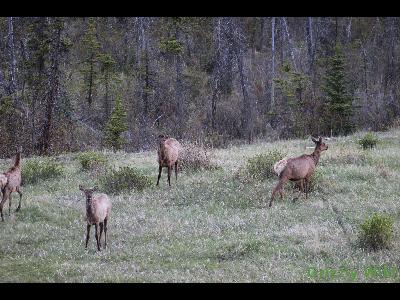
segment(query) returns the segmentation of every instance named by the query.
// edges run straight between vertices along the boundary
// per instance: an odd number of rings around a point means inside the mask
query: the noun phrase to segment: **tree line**
[[[399,94],[399,18],[393,17],[145,17],[108,17],[72,18],[50,17],[1,17],[0,22],[0,127],[1,134],[0,157],[7,157],[21,145],[27,155],[41,155],[103,147],[133,151],[149,149],[155,145],[155,136],[161,133],[184,139],[206,143],[216,147],[223,147],[232,141],[252,142],[259,139],[302,137],[309,135],[345,135],[357,129],[384,130],[399,120],[400,107]]]

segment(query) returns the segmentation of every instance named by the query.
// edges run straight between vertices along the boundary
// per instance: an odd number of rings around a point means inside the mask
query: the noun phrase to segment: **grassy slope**
[[[224,169],[199,173],[182,174],[170,189],[164,172],[160,188],[153,187],[142,193],[135,192],[111,197],[113,208],[109,224],[109,248],[101,253],[96,252],[93,228],[88,252],[84,250],[85,225],[83,197],[77,184],[95,185],[95,178],[81,171],[72,155],[60,156],[67,170],[66,178],[50,180],[23,187],[24,195],[21,212],[8,215],[8,203],[5,207],[5,222],[0,224],[0,281],[61,282],[127,281],[150,282],[198,281],[203,282],[259,281],[263,282],[338,281],[351,281],[351,274],[359,281],[399,281],[399,276],[365,277],[364,272],[368,266],[399,266],[400,244],[397,231],[393,249],[372,253],[364,251],[357,246],[357,233],[361,221],[375,212],[386,212],[394,217],[397,230],[400,218],[398,205],[400,190],[400,130],[394,130],[378,134],[382,140],[376,149],[364,151],[355,143],[361,134],[329,141],[329,150],[322,155],[319,167],[324,177],[324,189],[313,193],[307,201],[303,198],[292,204],[292,192],[286,187],[286,201],[276,201],[271,210],[266,207],[276,180],[246,184],[233,179],[233,174],[249,157],[273,148],[285,149],[290,156],[313,151],[304,147],[313,145],[305,140],[280,141],[273,144],[262,143],[215,151],[216,160]],[[136,154],[121,153],[110,155],[114,164],[119,166],[125,160],[130,165],[135,165],[157,180],[156,152]],[[310,278],[308,272],[311,267],[324,270],[331,268],[337,271],[343,266],[354,273],[329,274],[321,273],[315,278]],[[2,171],[11,162],[2,160],[0,164]],[[13,210],[17,207],[18,196],[14,195]]]

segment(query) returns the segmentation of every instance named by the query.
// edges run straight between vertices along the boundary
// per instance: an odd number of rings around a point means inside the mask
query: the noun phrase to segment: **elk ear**
[[[311,138],[314,143],[318,143],[319,141],[313,137],[311,137]]]
[[[84,191],[84,187],[81,185],[79,185],[79,190]]]

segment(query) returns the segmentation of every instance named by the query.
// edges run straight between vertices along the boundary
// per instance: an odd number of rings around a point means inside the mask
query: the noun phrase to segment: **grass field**
[[[310,194],[307,200],[303,197],[293,204],[292,199],[296,194],[287,187],[285,201],[276,200],[272,209],[267,206],[276,178],[258,182],[245,182],[235,179],[234,173],[251,157],[271,149],[282,149],[292,156],[313,152],[311,140],[295,140],[237,146],[213,151],[215,160],[222,168],[210,171],[180,173],[177,184],[174,177],[169,189],[165,170],[159,187],[155,186],[158,169],[155,151],[139,153],[107,153],[112,164],[135,166],[152,177],[155,185],[141,192],[134,191],[117,196],[110,196],[113,206],[108,228],[108,248],[100,253],[96,251],[93,227],[88,249],[84,250],[85,226],[85,198],[78,189],[79,184],[94,186],[98,179],[90,173],[82,171],[73,154],[58,156],[65,168],[65,176],[23,186],[23,199],[21,212],[15,213],[19,195],[13,195],[12,213],[8,216],[8,203],[5,207],[5,222],[0,223],[0,282],[352,282],[399,282],[400,252],[399,226],[400,216],[399,204],[400,186],[400,130],[394,129],[377,134],[381,142],[372,150],[362,150],[357,141],[363,133],[327,141],[330,149],[322,154],[318,168],[322,175],[322,188]],[[393,217],[395,230],[394,242],[391,249],[372,252],[362,249],[357,242],[360,224],[375,212],[384,213]],[[1,171],[7,168],[12,160],[0,160]]]

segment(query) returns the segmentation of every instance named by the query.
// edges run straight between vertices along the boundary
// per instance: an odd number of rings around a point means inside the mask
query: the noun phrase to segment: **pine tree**
[[[343,52],[340,44],[336,44],[334,51],[334,55],[329,59],[329,65],[326,78],[325,91],[327,98],[326,108],[327,110],[327,119],[330,123],[330,132],[335,135],[340,134],[346,134],[350,133],[353,127],[350,118],[353,112],[352,105],[352,100],[347,90],[346,83],[345,64]]]
[[[128,129],[126,121],[126,112],[122,105],[121,97],[117,97],[114,109],[109,120],[108,121],[105,128],[105,136],[106,134],[105,141],[106,145],[114,150],[118,150],[122,148],[124,142],[121,134]]]
[[[82,47],[84,50],[84,60],[80,70],[84,78],[85,86],[87,89],[86,93],[87,93],[86,99],[90,107],[93,100],[93,96],[96,89],[96,82],[98,74],[98,67],[100,55],[100,44],[97,38],[96,22],[94,18],[89,18],[88,26],[86,31],[82,40]]]
[[[118,80],[118,76],[117,75],[115,66],[116,62],[109,53],[99,55],[99,61],[101,65],[100,68],[102,76],[100,78],[105,89],[104,102],[104,120],[108,120],[110,113],[110,87],[112,92],[114,90],[115,84]]]

